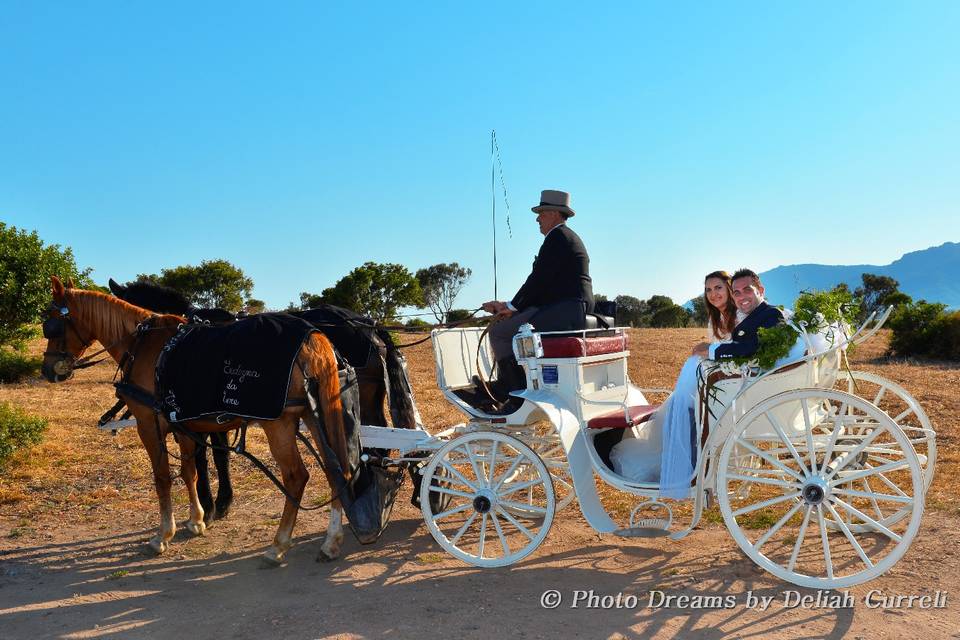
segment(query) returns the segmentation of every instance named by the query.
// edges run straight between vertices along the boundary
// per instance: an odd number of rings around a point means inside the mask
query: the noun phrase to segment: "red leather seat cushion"
[[[545,358],[562,358],[581,357],[614,353],[625,351],[627,347],[626,336],[622,334],[613,336],[595,337],[555,337],[543,336],[542,343]]]
[[[629,422],[625,421],[624,411],[620,408],[610,412],[592,418],[588,423],[588,428],[594,429],[607,428],[626,428],[638,425],[649,420],[661,405],[659,404],[651,405],[640,405],[628,407]]]

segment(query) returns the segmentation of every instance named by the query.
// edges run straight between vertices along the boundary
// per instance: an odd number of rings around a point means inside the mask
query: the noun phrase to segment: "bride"
[[[660,498],[687,498],[695,464],[697,447],[694,419],[698,372],[702,358],[693,354],[684,364],[673,392],[648,424],[636,438],[626,438],[614,447],[610,456],[617,473],[635,480],[645,482],[659,482]],[[714,271],[704,278],[704,305],[708,314],[707,335],[711,343],[729,342],[734,328],[742,318],[733,300],[731,275],[724,271]],[[660,450],[659,460],[650,461],[649,452]]]

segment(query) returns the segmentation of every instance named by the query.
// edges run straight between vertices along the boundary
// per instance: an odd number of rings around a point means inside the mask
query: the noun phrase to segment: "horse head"
[[[70,308],[72,303],[70,292],[73,283],[69,281],[65,286],[57,276],[51,276],[52,300],[46,310],[42,328],[44,338],[48,341],[43,356],[42,373],[47,380],[52,383],[64,381],[71,377],[77,360],[94,341],[83,328],[78,327]]]

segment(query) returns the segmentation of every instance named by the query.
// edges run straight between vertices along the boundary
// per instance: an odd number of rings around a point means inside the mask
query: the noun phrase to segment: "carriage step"
[[[662,537],[670,535],[669,527],[671,522],[667,519],[653,518],[641,520],[634,526],[615,530],[611,533],[620,537],[640,537],[645,538]]]

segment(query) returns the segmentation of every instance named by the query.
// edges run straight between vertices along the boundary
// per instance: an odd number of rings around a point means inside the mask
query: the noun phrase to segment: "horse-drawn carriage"
[[[889,309],[878,317],[872,316],[853,336],[839,338],[825,351],[809,347],[805,356],[770,371],[713,371],[704,377],[696,413],[696,464],[690,481],[691,523],[675,531],[671,505],[658,499],[658,483],[635,481],[615,473],[609,457],[609,436],[642,437],[657,407],[629,380],[627,338],[622,328],[539,334],[526,325],[514,339],[514,350],[527,375],[527,389],[513,394],[524,401],[511,415],[489,415],[468,403],[462,390],[471,387],[477,375],[489,377],[494,359],[481,341],[481,329],[437,329],[432,334],[439,386],[447,399],[467,416],[467,421],[434,434],[364,426],[360,436],[365,445],[400,450],[395,462],[421,465],[420,503],[428,530],[446,551],[466,562],[486,567],[510,565],[532,553],[545,540],[556,512],[576,500],[586,521],[597,531],[625,537],[667,535],[678,540],[695,528],[709,503],[716,501],[726,526],[743,552],[761,567],[787,581],[814,588],[840,588],[871,579],[885,572],[905,553],[918,529],[935,461],[935,433],[919,404],[900,386],[870,373],[844,370],[845,349],[872,336],[889,316]],[[595,479],[641,499],[626,526],[618,525],[602,506]]]
[[[736,544],[758,565],[787,581],[814,588],[842,588],[880,576],[904,554],[918,530],[936,456],[935,433],[921,407],[903,388],[876,375],[844,369],[845,349],[874,335],[891,311],[869,318],[853,336],[837,335],[826,349],[808,340],[806,354],[766,372],[751,370],[705,370],[695,413],[695,461],[687,495],[693,502],[689,525],[674,528],[672,507],[659,499],[659,483],[630,479],[615,472],[610,456],[611,444],[624,438],[644,439],[654,427],[657,407],[628,379],[628,335],[620,328],[539,334],[526,324],[514,338],[514,352],[526,375],[526,390],[512,394],[522,401],[509,415],[490,415],[468,401],[476,376],[489,379],[494,360],[480,328],[440,329],[431,332],[439,384],[446,398],[468,417],[466,421],[432,434],[423,428],[410,396],[405,419],[391,427],[360,424],[359,436],[368,468],[406,466],[416,471],[419,502],[427,527],[438,543],[455,557],[478,566],[506,566],[531,554],[546,538],[556,512],[577,501],[585,519],[596,531],[626,537],[666,535],[678,540],[691,532],[714,500]],[[53,299],[43,330],[48,342],[43,371],[50,381],[67,380],[85,349],[97,339],[126,372],[118,391],[133,404],[139,434],[150,454],[160,499],[161,527],[150,545],[161,554],[176,531],[168,492],[171,481],[164,442],[175,419],[157,405],[154,375],[158,359],[183,332],[182,317],[160,316],[94,292],[71,291],[54,278]],[[278,563],[287,549],[307,475],[292,435],[301,416],[322,449],[339,448],[324,458],[346,460],[345,422],[339,412],[337,363],[332,345],[305,328],[308,340],[298,347],[279,417],[262,423],[282,472],[286,505],[274,544],[264,555]],[[192,439],[180,438],[182,471],[192,505],[188,529],[203,534],[203,513],[196,491]],[[617,524],[601,503],[596,480],[641,499],[624,527]],[[377,393],[367,393],[382,423],[383,388],[409,395],[399,356],[389,384],[380,373]],[[321,556],[336,558],[341,538],[339,505],[335,502]],[[235,415],[227,420],[192,421],[209,432],[241,427]],[[328,482],[343,489],[343,478],[327,469]],[[654,462],[662,454],[651,447]]]

